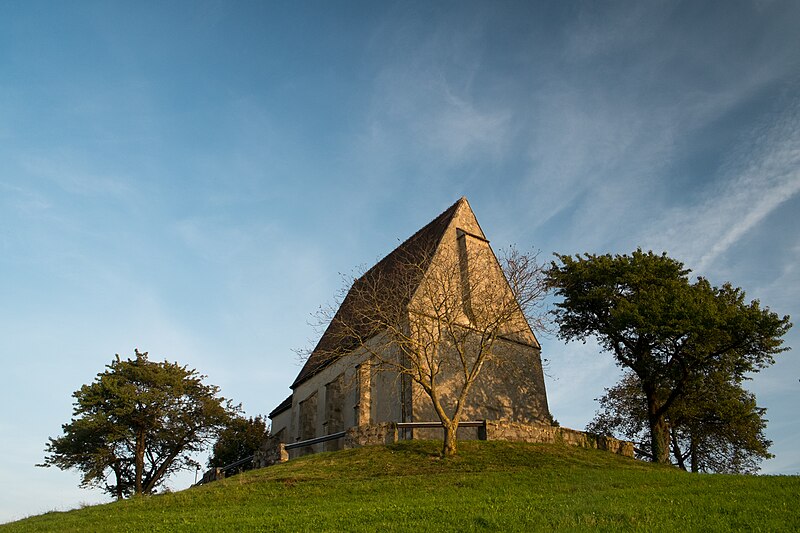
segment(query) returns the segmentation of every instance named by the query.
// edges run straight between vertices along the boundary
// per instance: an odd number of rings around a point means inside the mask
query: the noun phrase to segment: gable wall
[[[461,420],[504,420],[525,423],[550,423],[549,410],[547,403],[539,350],[535,348],[506,341],[499,340],[494,347],[499,354],[498,360],[487,362],[477,380],[470,390]],[[412,420],[420,422],[438,421],[438,419],[430,399],[418,384],[413,385],[413,395]],[[460,390],[462,382],[455,370],[455,368],[441,376],[439,388],[442,395],[442,402],[448,413],[452,413],[455,405],[456,395]]]
[[[498,339],[495,343],[496,359],[486,363],[469,394],[462,420],[477,420],[482,419],[550,423],[539,345],[520,311],[510,322],[507,333],[510,340]],[[457,259],[462,262],[462,276],[459,283],[481,283],[490,278],[507,287],[502,271],[476,219],[469,209],[461,208],[455,215],[442,240],[432,267]],[[451,368],[440,378],[440,388],[446,410],[451,413],[455,404],[455,397],[463,381],[457,368]],[[413,385],[412,421],[438,421],[430,399],[418,385]],[[417,293],[417,298],[424,298],[426,290],[435,289],[437,281],[423,280]],[[470,323],[470,313],[480,308],[471,306],[469,301],[461,301],[464,323]],[[440,430],[422,430],[418,436],[426,438],[440,435]]]

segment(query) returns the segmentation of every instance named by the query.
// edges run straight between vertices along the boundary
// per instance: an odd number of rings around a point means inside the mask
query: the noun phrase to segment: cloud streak
[[[700,201],[670,211],[649,230],[648,247],[669,250],[699,273],[707,272],[714,262],[777,208],[800,192],[800,106],[794,104],[773,124],[765,126],[762,131],[755,133],[752,140],[744,142],[721,168],[717,185],[705,191]]]

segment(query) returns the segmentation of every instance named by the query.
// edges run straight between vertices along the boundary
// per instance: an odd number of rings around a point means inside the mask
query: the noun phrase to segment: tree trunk
[[[696,439],[692,435],[690,446],[690,452],[691,472],[696,473],[699,471],[698,458],[697,443]]]
[[[668,425],[662,416],[650,420],[651,434],[651,447],[653,451],[653,461],[659,463],[666,464],[670,464],[669,435],[669,430]]]
[[[682,470],[686,471],[687,469],[685,465],[684,457],[679,445],[676,433],[671,427],[671,442],[673,455],[678,465]]]
[[[135,489],[134,494],[139,495],[143,494],[143,474],[144,468],[145,442],[145,432],[141,430],[137,432],[136,440],[135,459]]]
[[[119,465],[112,466],[115,476],[116,482],[115,494],[118,501],[123,499],[123,492],[122,481],[123,483],[121,472]]]
[[[435,387],[429,387],[425,390],[431,400],[435,411],[444,428],[444,438],[443,442],[442,455],[446,457],[453,456],[457,453],[457,430],[459,423],[461,407],[457,406],[452,418],[448,417],[440,401]]]
[[[443,456],[448,457],[456,455],[457,451],[457,433],[458,423],[451,423],[449,424],[444,424],[444,439],[442,452]]]
[[[660,409],[655,397],[655,391],[645,385],[643,388],[646,396],[648,407],[648,420],[650,428],[651,442],[652,461],[657,463],[670,464],[670,442],[669,427]]]
[[[154,468],[146,484],[143,484],[144,493],[150,494],[158,482],[164,475],[167,469],[172,463],[191,437],[187,436],[178,443],[167,458],[161,462],[158,468]]]

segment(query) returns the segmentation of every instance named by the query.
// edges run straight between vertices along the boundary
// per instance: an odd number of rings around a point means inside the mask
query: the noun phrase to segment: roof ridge
[[[420,234],[427,230],[437,222],[443,222],[439,219],[448,218],[452,218],[460,204],[468,202],[465,196],[461,196],[457,201],[428,222],[409,237],[399,244],[388,253],[380,259],[369,269],[361,276],[365,275],[377,267],[399,249],[401,248],[411,241]],[[448,217],[445,216],[452,210]]]

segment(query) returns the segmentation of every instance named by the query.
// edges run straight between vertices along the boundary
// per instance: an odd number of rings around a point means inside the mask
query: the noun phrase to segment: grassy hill
[[[490,442],[461,442],[458,456],[447,460],[436,456],[440,443],[413,441],[386,447],[372,447],[310,456],[180,492],[113,503],[61,513],[51,513],[0,526],[0,532],[65,531],[374,531],[423,529],[439,531],[617,530],[665,531],[700,530],[800,531],[800,476],[758,476],[694,475],[597,451],[562,446]]]

